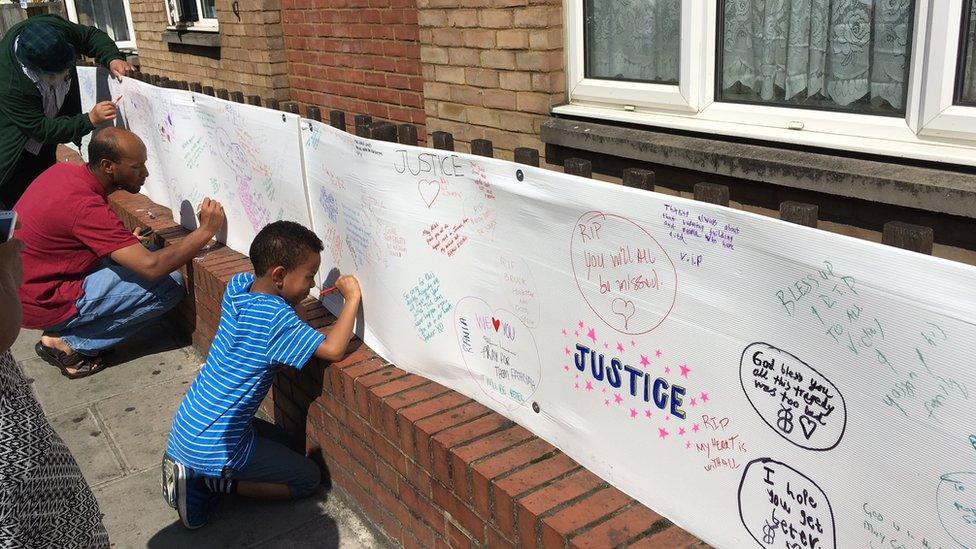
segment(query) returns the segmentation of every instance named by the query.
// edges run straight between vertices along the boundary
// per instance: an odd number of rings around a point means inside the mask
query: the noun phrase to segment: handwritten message
[[[942,475],[938,488],[937,497],[938,512],[941,523],[946,532],[958,543],[964,547],[976,547],[976,472],[960,472]]]
[[[764,421],[785,439],[800,447],[813,450],[828,450],[838,445],[846,427],[846,408],[844,400],[836,386],[816,370],[791,354],[764,343],[754,343],[745,348],[740,361],[740,382],[749,402]]]
[[[673,262],[657,241],[642,227],[626,217],[599,212],[588,212],[579,218],[573,229],[571,244],[571,257],[573,272],[578,288],[589,307],[611,328],[621,333],[633,335],[648,333],[662,323],[674,307],[677,289],[677,275]]]
[[[459,223],[451,225],[450,224],[434,223],[422,231],[422,235],[426,243],[435,251],[439,251],[450,257],[457,253],[466,242],[470,239],[460,231],[469,223],[469,219],[465,218]]]
[[[416,284],[402,295],[407,308],[414,320],[414,326],[421,339],[426,342],[444,331],[443,319],[452,309],[452,305],[441,293],[441,281],[433,272],[427,272],[419,278]]]
[[[343,217],[345,221],[346,231],[346,244],[357,267],[363,266],[367,260],[367,254],[371,246],[372,238],[361,217],[359,210],[355,210],[343,205]]]
[[[737,430],[733,428],[731,419],[727,417],[720,417],[702,414],[700,423],[696,423],[692,428],[694,435],[704,435],[706,438],[699,438],[693,442],[691,447],[699,454],[703,456],[705,460],[702,466],[706,472],[718,471],[723,469],[734,470],[741,468],[745,462],[745,457],[748,452],[747,444]]]
[[[330,192],[324,189],[320,189],[319,204],[326,213],[329,219],[334,223],[338,222],[339,210],[335,196]]]
[[[202,155],[205,149],[202,137],[198,136],[193,136],[186,140],[182,145],[182,149],[184,162],[187,168],[192,169],[200,165]]]
[[[510,311],[493,308],[484,300],[474,297],[467,297],[459,301],[455,309],[455,328],[462,357],[470,373],[487,395],[511,409],[529,403],[541,380],[541,365],[536,342],[531,331]]]
[[[736,225],[720,222],[716,216],[705,214],[696,214],[685,208],[665,203],[662,215],[664,225],[668,230],[669,237],[682,243],[701,242],[734,251],[734,239],[741,231]]]
[[[864,517],[862,526],[867,540],[867,547],[880,549],[884,548],[901,549],[943,549],[943,545],[930,541],[931,535],[927,535],[908,524],[903,524],[890,518],[887,514],[883,513],[879,508],[868,503],[864,503],[862,507]]]
[[[752,537],[765,549],[836,549],[836,538],[834,516],[831,506],[825,494],[813,481],[789,466],[768,458],[762,458],[750,462],[744,471],[739,489],[738,499],[740,516],[743,524]]]
[[[535,328],[539,319],[540,309],[540,304],[537,298],[537,289],[534,279],[526,262],[519,257],[503,253],[499,258],[499,263],[503,287],[511,309],[520,320],[529,328]]]

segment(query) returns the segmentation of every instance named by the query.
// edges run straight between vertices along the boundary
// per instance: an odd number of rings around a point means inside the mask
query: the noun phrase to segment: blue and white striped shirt
[[[251,273],[239,273],[230,280],[223,299],[220,322],[206,362],[190,387],[173,421],[166,453],[173,459],[206,476],[221,476],[225,468],[240,470],[245,467],[253,451],[254,436],[252,428],[252,418],[269,390],[278,365],[288,365],[301,369],[326,337],[299,319],[292,307],[280,297],[267,294],[249,292],[254,279]]]

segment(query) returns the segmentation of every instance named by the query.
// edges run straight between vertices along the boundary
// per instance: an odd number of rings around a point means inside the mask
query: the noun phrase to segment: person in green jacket
[[[81,113],[80,91],[75,63],[78,53],[93,57],[119,79],[132,68],[107,34],[95,28],[72,23],[56,15],[39,15],[13,26],[0,40],[0,154],[0,209],[11,209],[31,182],[41,173],[56,162],[57,144],[69,142],[80,144],[81,138],[99,125],[116,117],[116,105],[110,101],[99,102],[89,113]]]

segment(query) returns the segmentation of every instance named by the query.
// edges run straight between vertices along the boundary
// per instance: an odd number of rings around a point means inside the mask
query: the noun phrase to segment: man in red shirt
[[[176,305],[183,296],[182,278],[175,270],[193,258],[223,225],[225,218],[221,204],[208,198],[200,205],[200,226],[177,244],[153,252],[144,247],[108,206],[107,195],[118,189],[137,194],[148,176],[146,148],[139,137],[126,130],[109,127],[98,133],[89,143],[89,162],[85,165],[57,164],[39,175],[15,206],[21,226],[15,235],[23,241],[23,284],[20,289],[24,327],[44,330],[35,348],[38,355],[73,379],[90,375],[105,367],[98,355],[141,329]]]

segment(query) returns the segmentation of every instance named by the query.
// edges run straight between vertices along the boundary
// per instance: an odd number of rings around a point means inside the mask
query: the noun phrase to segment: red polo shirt
[[[76,301],[83,295],[83,280],[97,268],[101,259],[122,248],[140,243],[108,206],[106,191],[84,165],[58,163],[41,174],[30,186],[14,207],[21,227],[15,235],[26,244],[22,253],[23,281],[19,294],[23,307],[23,327],[31,329],[47,329],[77,315]]]

